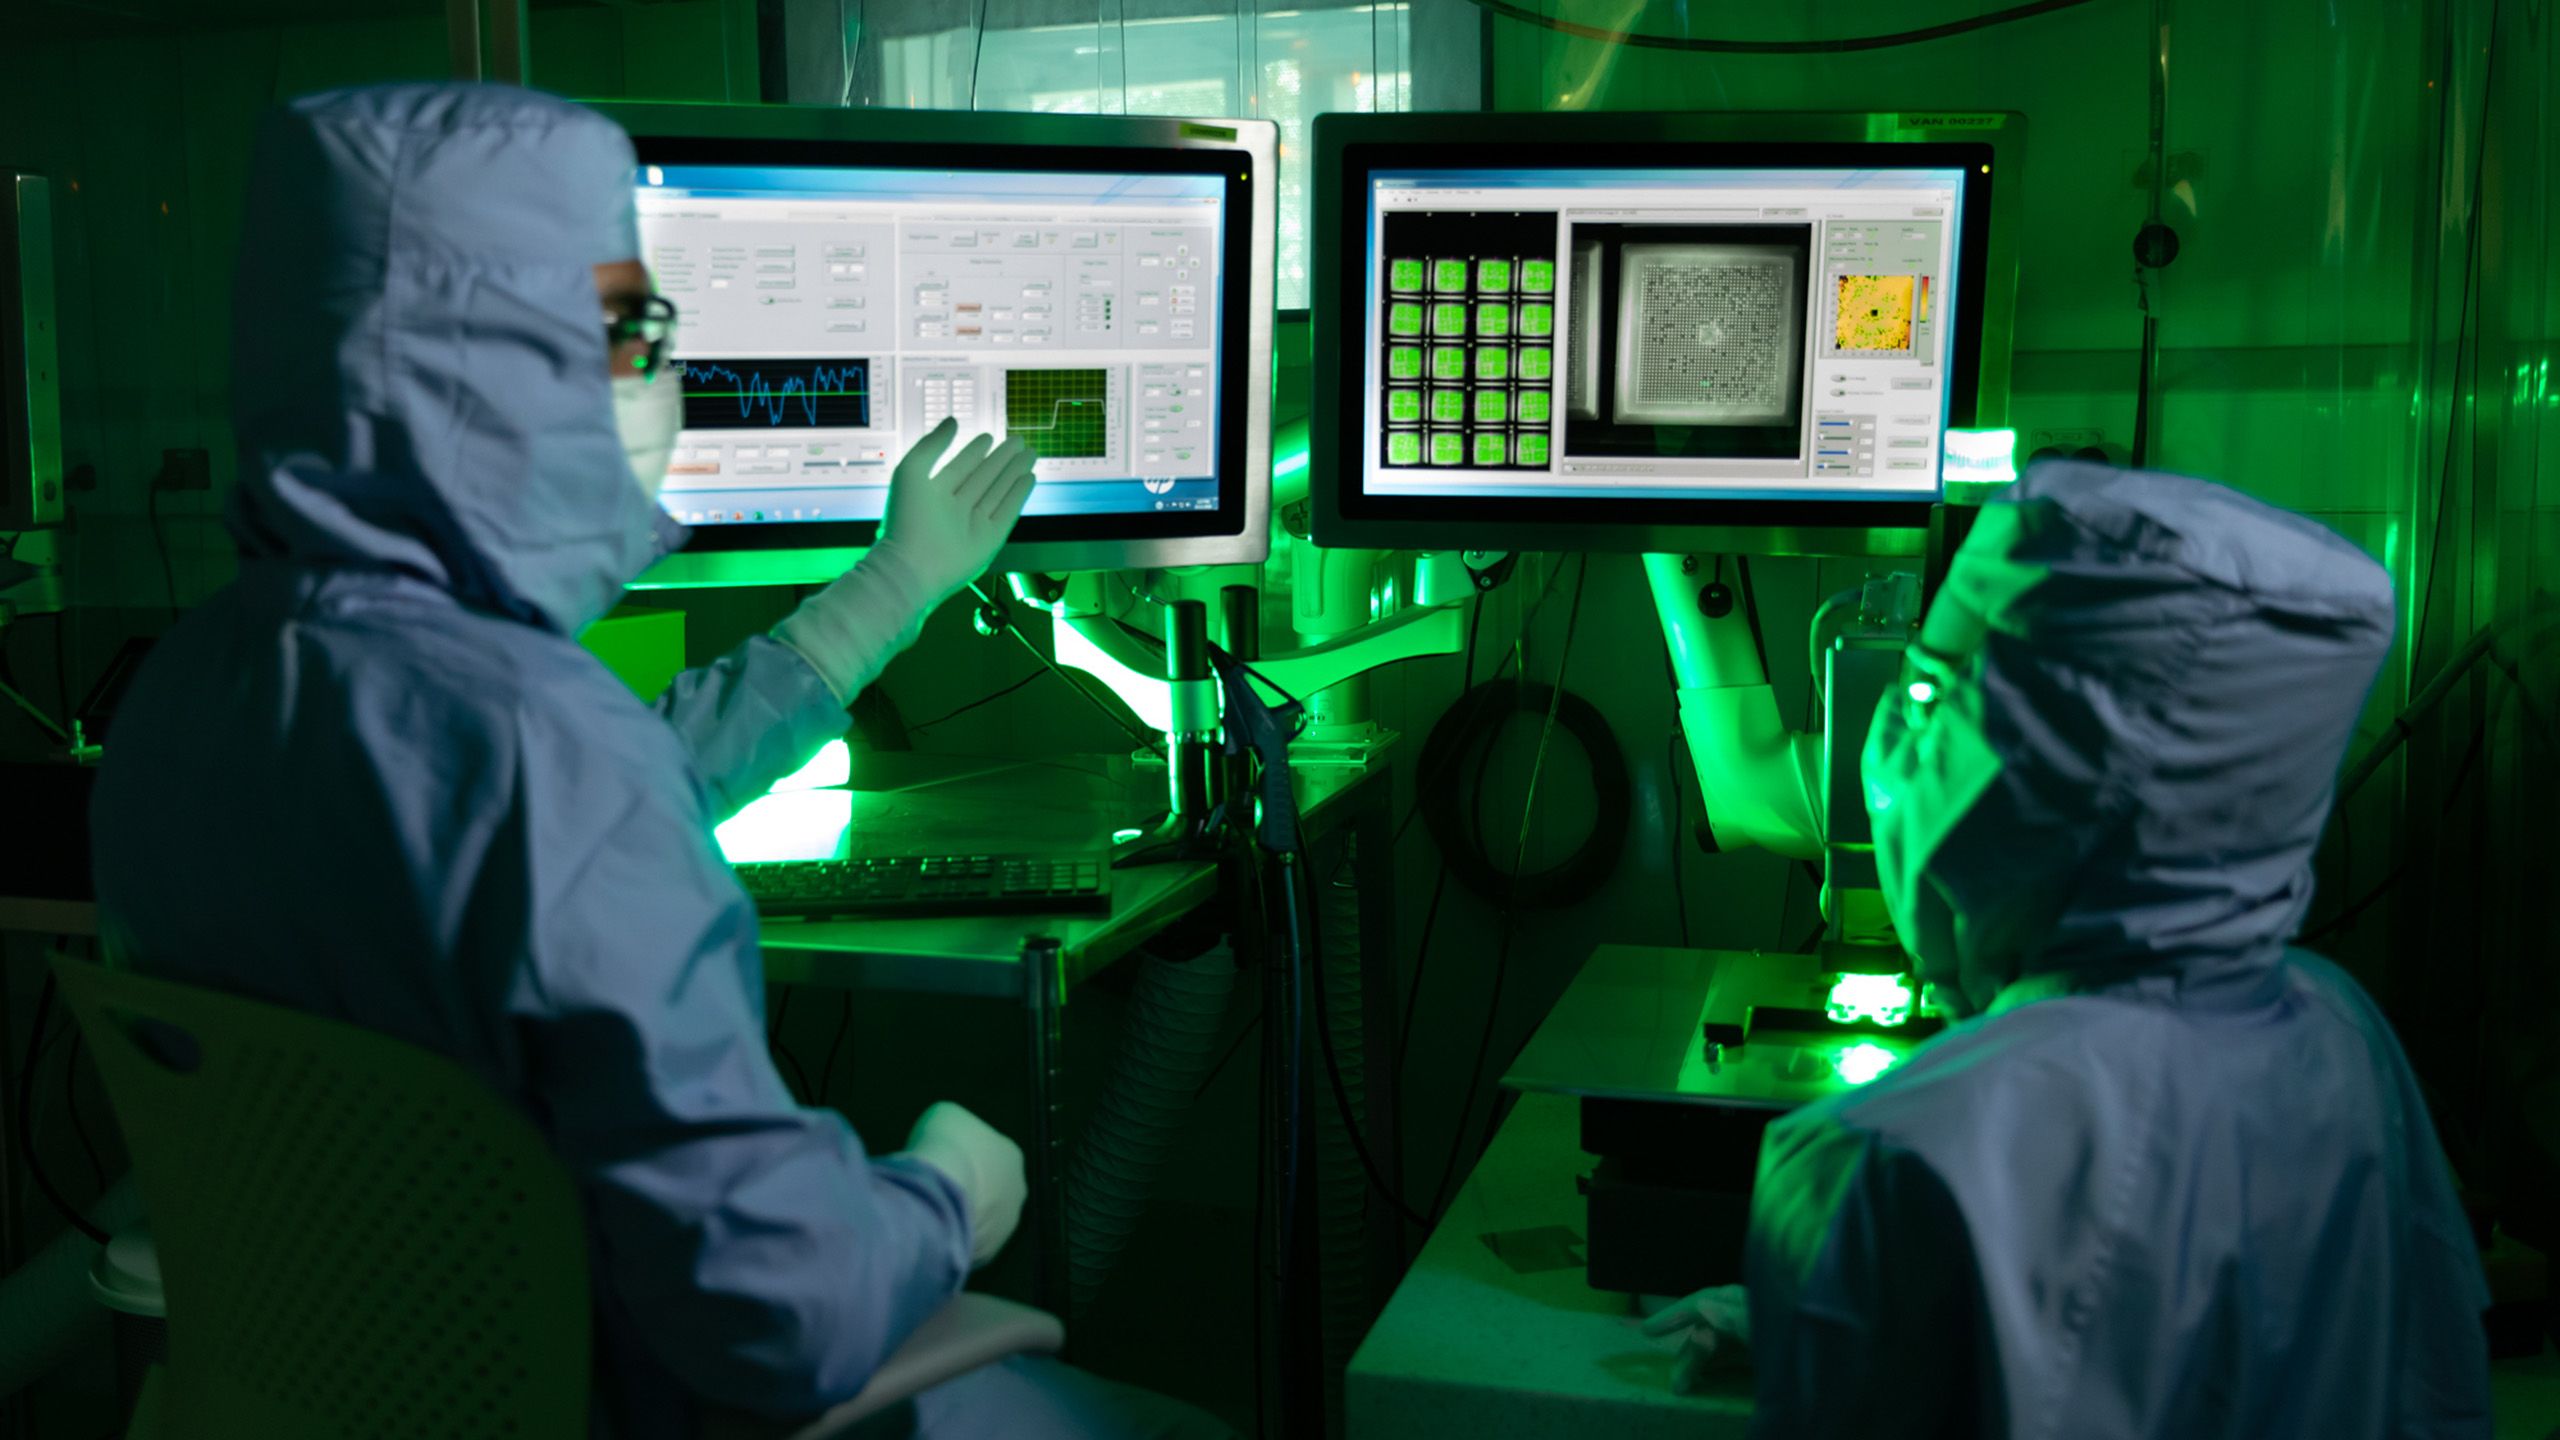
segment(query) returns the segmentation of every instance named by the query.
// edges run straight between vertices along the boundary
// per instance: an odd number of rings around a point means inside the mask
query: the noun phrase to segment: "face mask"
[[[635,479],[644,493],[654,502],[662,487],[682,423],[682,383],[670,372],[653,377],[617,376],[610,381],[616,424]]]
[[[1989,996],[1967,996],[1960,929],[1970,919],[1959,911],[1963,893],[1945,867],[1949,838],[1997,778],[2002,764],[1980,725],[1980,690],[1915,642],[1902,676],[1880,703],[1860,763],[1881,887],[1898,936],[1924,979],[1938,987],[1944,999],[1968,1009],[1988,1003]]]

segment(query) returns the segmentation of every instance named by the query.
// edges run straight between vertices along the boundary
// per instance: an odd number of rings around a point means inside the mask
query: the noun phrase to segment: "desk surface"
[[[1350,1368],[1346,1398],[1349,1440],[1379,1440],[1418,1435],[1465,1435],[1475,1440],[1576,1435],[1697,1440],[1744,1435],[1751,1404],[1748,1374],[1719,1377],[1707,1393],[1684,1397],[1670,1392],[1673,1343],[1646,1338],[1629,1298],[1589,1288],[1580,1259],[1585,1210],[1574,1180],[1595,1162],[1578,1148],[1578,1102],[1562,1094],[1525,1094],[1519,1101],[1357,1353]]]
[[[767,978],[782,983],[1006,997],[1024,994],[1021,957],[1027,936],[1055,939],[1068,987],[1113,962],[1184,913],[1215,897],[1216,866],[1196,860],[1144,865],[1114,872],[1112,908],[1108,914],[955,916],[920,919],[765,920],[760,927]],[[1142,824],[1163,810],[1164,773],[1119,756],[1069,755],[1040,759],[954,757],[910,752],[876,752],[855,757],[852,832],[855,853],[997,853],[1101,847],[1115,828]],[[1296,790],[1309,838],[1319,838],[1350,819],[1356,796],[1383,771],[1376,767],[1311,767],[1295,772]],[[0,929],[63,934],[94,934],[97,918],[92,903],[0,897]]]
[[[774,982],[993,996],[1022,995],[1021,956],[1028,936],[1056,940],[1067,987],[1118,959],[1179,916],[1214,898],[1218,881],[1213,863],[1194,860],[1144,865],[1114,872],[1112,909],[1106,914],[998,915],[912,919],[768,920],[760,927],[767,974]],[[1141,767],[1121,756],[1069,755],[1040,760],[962,758],[882,751],[857,757],[853,777],[852,847],[855,854],[1032,852],[1101,846],[1116,828],[1143,825],[1164,809],[1165,781],[1161,767]],[[1353,799],[1381,768],[1311,767],[1294,772],[1296,791],[1309,838],[1321,837],[1350,818]]]

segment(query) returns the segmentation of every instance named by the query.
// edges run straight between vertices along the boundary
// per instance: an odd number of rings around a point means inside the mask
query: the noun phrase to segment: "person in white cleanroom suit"
[[[956,1105],[929,1109],[901,1154],[873,1156],[836,1113],[795,1105],[766,1048],[756,912],[712,841],[712,825],[846,729],[845,706],[916,633],[928,613],[992,562],[1033,485],[1024,447],[936,431],[896,468],[879,545],[775,628],[643,704],[572,639],[683,534],[654,500],[681,412],[635,231],[631,142],[594,111],[515,88],[410,84],[321,95],[285,106],[259,136],[239,266],[232,378],[241,474],[229,515],[240,577],[186,617],[153,651],[119,716],[94,804],[96,886],[114,948],[141,969],[358,1023],[456,1058],[525,1108],[585,1189],[596,1255],[600,1430],[627,1437],[691,1434],[699,1406],[795,1418],[844,1400],[1007,1239],[1025,1201],[1021,1154]],[[1197,1413],[1043,1360],[1002,1363],[937,1388],[881,1422],[925,1437],[1223,1434]]]
[[[2371,999],[2333,964],[2290,946],[2312,901],[2312,862],[2357,715],[2393,637],[2394,595],[2381,567],[2322,526],[2196,479],[2073,463],[2040,466],[1979,516],[1873,724],[1862,765],[1884,893],[1904,947],[1964,1020],[1871,1083],[1782,1118],[1764,1139],[1741,1286],[1706,1292],[1656,1317],[1653,1330],[1685,1335],[1679,1377],[1746,1343],[1755,1372],[1754,1436],[2169,1440],[2339,1440],[2490,1435],[2484,1280],[2473,1237],[2409,1064]]]

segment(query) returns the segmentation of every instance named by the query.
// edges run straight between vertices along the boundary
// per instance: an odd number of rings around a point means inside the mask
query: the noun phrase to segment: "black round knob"
[[[1699,591],[1697,603],[1701,613],[1712,619],[1720,619],[1731,613],[1735,598],[1731,587],[1719,581],[1711,583]]]
[[[2134,241],[2134,254],[2138,264],[2146,268],[2157,269],[2164,268],[2174,261],[2181,249],[2178,234],[2166,224],[2155,221],[2147,223],[2138,231]]]

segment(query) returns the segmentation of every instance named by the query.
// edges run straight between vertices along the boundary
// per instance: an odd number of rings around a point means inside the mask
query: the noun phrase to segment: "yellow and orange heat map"
[[[1912,346],[1915,277],[1909,274],[1874,276],[1843,275],[1838,278],[1835,345],[1841,351],[1906,351]]]

